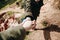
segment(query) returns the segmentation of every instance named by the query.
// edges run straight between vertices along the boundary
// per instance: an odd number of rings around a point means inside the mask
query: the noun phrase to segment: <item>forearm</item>
[[[22,35],[23,37],[25,33],[25,29],[23,27],[19,28],[21,27],[13,27],[15,28],[10,28],[5,31],[1,32],[0,33],[0,37],[4,40],[9,40],[7,39],[12,40],[18,40],[16,39],[20,37],[21,39]]]

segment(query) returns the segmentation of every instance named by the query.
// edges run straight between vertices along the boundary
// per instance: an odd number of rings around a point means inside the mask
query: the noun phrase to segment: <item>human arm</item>
[[[18,38],[21,39],[21,37],[25,35],[25,32],[26,32],[25,29],[23,27],[20,27],[21,25],[16,27],[12,27],[7,29],[6,31],[2,31],[2,32],[0,32],[0,38],[2,40],[3,39],[3,40],[17,40]],[[20,38],[19,37],[20,37]]]
[[[25,32],[34,27],[32,24],[32,23],[35,24],[31,21],[28,21],[24,23],[22,23],[18,26],[14,27],[16,26],[8,28],[6,31],[0,32],[0,40],[17,40],[20,36],[20,39],[23,35],[24,37]],[[28,23],[28,26],[27,24]],[[22,25],[23,25],[23,26],[22,27]]]

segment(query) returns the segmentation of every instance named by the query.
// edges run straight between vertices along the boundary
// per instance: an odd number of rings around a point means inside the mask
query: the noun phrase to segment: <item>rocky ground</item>
[[[27,35],[25,40],[60,40],[60,28],[54,27],[50,27],[52,28],[47,28],[43,30],[37,30],[30,33],[28,34],[30,35]]]

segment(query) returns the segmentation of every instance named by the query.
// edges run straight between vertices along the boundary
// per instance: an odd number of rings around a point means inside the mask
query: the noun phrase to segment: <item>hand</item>
[[[27,31],[35,27],[36,25],[35,19],[34,21],[26,21],[23,25],[23,26],[25,29]]]

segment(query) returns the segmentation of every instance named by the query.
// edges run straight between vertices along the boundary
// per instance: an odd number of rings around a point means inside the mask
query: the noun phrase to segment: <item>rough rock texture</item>
[[[43,30],[37,30],[30,33],[28,34],[30,35],[27,35],[25,40],[60,40],[60,28],[54,27],[50,27],[52,28],[47,28]]]
[[[53,25],[58,25],[56,26],[60,27],[60,0],[51,0],[53,1],[49,0],[48,3],[47,3],[44,5],[42,7],[40,11],[40,14],[38,18],[37,19],[37,24],[36,28],[40,28],[39,29],[48,27],[49,26],[52,24]]]
[[[29,33],[29,35],[27,35],[25,40],[45,40],[44,37],[43,30],[39,30]],[[41,34],[41,35],[40,36],[40,34]]]
[[[43,0],[43,2],[45,5],[48,1],[49,0]]]

